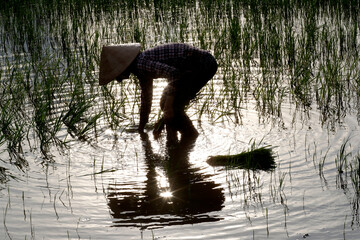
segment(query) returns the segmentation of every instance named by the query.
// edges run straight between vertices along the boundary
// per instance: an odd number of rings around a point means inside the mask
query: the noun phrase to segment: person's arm
[[[146,123],[147,123],[151,108],[152,90],[152,86],[153,82],[152,79],[157,78],[167,78],[169,85],[172,86],[171,91],[168,92],[170,97],[176,89],[176,83],[180,78],[180,73],[178,69],[174,67],[158,61],[155,61],[146,57],[142,57],[137,60],[137,71],[142,91],[141,100],[141,111],[140,120],[139,131],[143,131]],[[164,109],[166,113],[164,111],[164,119],[167,118],[168,119],[173,117],[173,97],[166,102],[166,106]]]
[[[151,112],[152,101],[153,89],[153,79],[151,78],[144,77],[140,79],[141,95],[141,101],[140,114],[140,118],[139,129],[138,127],[139,132],[143,132],[146,124],[148,121],[150,112]]]

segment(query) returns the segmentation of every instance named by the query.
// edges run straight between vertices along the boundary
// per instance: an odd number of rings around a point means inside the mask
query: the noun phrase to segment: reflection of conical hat
[[[101,54],[100,66],[99,79],[99,84],[104,85],[110,82],[126,70],[126,69],[132,62],[136,57],[140,51],[141,45],[136,43],[137,44],[124,44],[107,46],[103,46]]]

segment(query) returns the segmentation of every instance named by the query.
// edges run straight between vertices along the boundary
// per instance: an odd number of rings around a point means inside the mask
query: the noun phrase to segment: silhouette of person
[[[161,97],[160,106],[163,112],[163,117],[155,124],[154,137],[159,137],[165,125],[166,127],[168,140],[175,142],[177,141],[177,131],[183,135],[195,137],[199,134],[185,112],[186,107],[192,99],[194,99],[203,86],[215,75],[218,66],[214,57],[208,52],[186,44],[177,43],[162,45],[140,52],[141,44],[125,44],[110,46],[104,46],[102,50],[101,56],[99,80],[99,85],[104,85],[115,79],[120,82],[124,79],[129,78],[130,73],[136,75],[139,80],[141,91],[141,102],[139,132],[143,132],[146,124],[148,122],[152,104],[153,78],[167,78],[168,84],[165,88]]]

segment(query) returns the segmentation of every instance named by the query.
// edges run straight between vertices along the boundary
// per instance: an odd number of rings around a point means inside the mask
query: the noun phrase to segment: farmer
[[[217,63],[214,57],[208,52],[186,44],[178,43],[174,43],[159,46],[140,52],[141,44],[125,44],[109,46],[104,46],[102,50],[101,56],[99,80],[99,85],[104,85],[115,79],[120,82],[124,79],[128,79],[131,72],[139,79],[141,90],[141,102],[139,131],[143,132],[146,124],[148,121],[152,103],[153,79],[158,78],[166,78],[168,83],[163,92],[160,102],[160,106],[163,112],[163,117],[155,125],[154,136],[158,138],[165,124],[167,133],[168,140],[177,140],[177,130],[184,136],[198,136],[198,132],[185,112],[185,108],[207,82],[213,77],[217,70]]]

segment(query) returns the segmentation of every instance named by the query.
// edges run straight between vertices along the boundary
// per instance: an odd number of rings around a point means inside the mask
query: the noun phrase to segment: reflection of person
[[[207,82],[213,77],[217,70],[217,63],[214,57],[208,52],[191,46],[186,44],[176,43],[159,46],[140,52],[140,44],[126,44],[111,46],[104,46],[102,50],[100,67],[99,84],[104,85],[115,79],[121,81],[129,77],[131,72],[138,77],[141,89],[141,105],[139,131],[143,132],[151,110],[153,82],[153,78],[167,78],[168,82],[168,86],[164,89],[160,103],[164,116],[156,125],[154,132],[155,137],[159,135],[165,123],[168,135],[168,139],[176,139],[176,132],[179,131],[182,135],[193,136],[199,135],[185,112],[185,108]]]
[[[167,154],[165,157],[160,156],[153,153],[150,140],[147,133],[142,133],[141,137],[143,144],[145,155],[145,162],[147,169],[146,179],[144,188],[128,190],[121,188],[125,185],[113,185],[109,186],[108,201],[109,206],[115,219],[114,222],[117,226],[139,226],[146,227],[147,224],[154,225],[192,224],[201,222],[216,221],[221,219],[216,216],[209,216],[207,213],[221,210],[223,206],[224,196],[220,185],[206,179],[209,175],[205,176],[199,172],[199,169],[192,168],[188,161],[188,156],[193,146],[195,139],[182,137],[180,143],[168,145]],[[162,196],[158,180],[158,171],[163,170],[168,181],[169,189],[172,195],[169,199]]]

